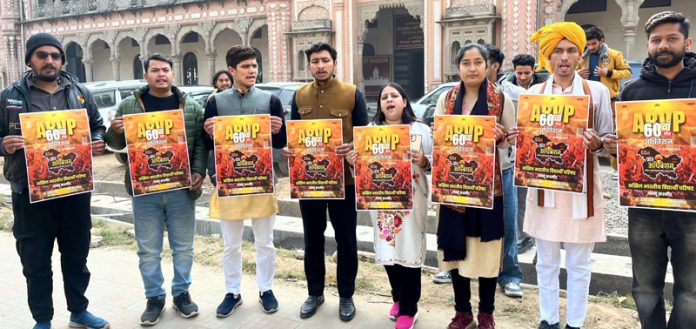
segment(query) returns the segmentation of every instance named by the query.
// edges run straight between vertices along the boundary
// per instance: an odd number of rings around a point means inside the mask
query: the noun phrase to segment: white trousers
[[[275,261],[276,255],[276,251],[273,241],[273,229],[276,215],[263,218],[256,218],[251,220],[254,237],[254,242],[256,250],[256,276],[258,287],[261,293],[272,289],[272,281],[275,274],[276,265]],[[224,247],[222,255],[222,261],[224,269],[226,289],[227,293],[240,294],[242,267],[242,243],[244,228],[244,220],[227,220],[221,219],[220,225],[224,242]]]
[[[566,324],[573,327],[582,327],[586,316],[591,275],[591,254],[595,243],[563,243],[566,254],[567,286],[567,316]],[[536,239],[537,255],[536,271],[540,297],[540,318],[551,324],[559,323],[559,280],[561,260],[561,243]]]

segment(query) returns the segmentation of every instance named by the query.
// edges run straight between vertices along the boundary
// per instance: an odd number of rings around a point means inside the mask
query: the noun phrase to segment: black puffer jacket
[[[21,78],[1,92],[0,99],[0,140],[7,135],[21,135],[21,128],[19,122],[19,113],[29,112],[31,105],[29,97],[30,93],[27,80],[31,78],[31,71],[22,74]],[[65,71],[60,71],[60,78],[71,82],[66,91],[68,109],[86,109],[90,127],[92,140],[103,140],[106,129],[100,114],[91,94],[85,86],[79,83],[75,76]],[[12,154],[7,154],[0,142],[0,156],[6,157],[2,173],[11,184],[13,192],[20,193],[27,187],[27,176],[24,150],[19,150]]]
[[[696,98],[696,54],[689,52],[684,56],[684,69],[671,81],[658,74],[654,62],[649,58],[644,61],[639,78],[629,83],[624,89],[619,98],[623,101],[652,100],[657,99]]]

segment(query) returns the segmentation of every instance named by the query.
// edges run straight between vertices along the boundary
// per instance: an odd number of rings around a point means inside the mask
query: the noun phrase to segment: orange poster
[[[355,166],[355,178],[356,210],[411,210],[413,206],[412,179],[410,149],[410,125],[383,125],[381,126],[353,127],[354,147],[358,156]]]
[[[494,200],[494,187],[496,154],[495,135],[496,118],[492,116],[436,115],[434,121],[434,142],[432,172],[432,191],[431,202],[442,204],[492,209]]]
[[[273,171],[273,163],[271,141],[270,115],[250,115],[248,116],[216,116],[214,123],[214,148],[218,193],[220,197],[249,195],[274,194]]]
[[[182,110],[163,111],[124,115],[124,125],[133,191],[134,196],[187,188],[191,187],[191,178],[188,151],[183,114]]]
[[[343,143],[342,132],[342,121],[338,119],[324,119],[320,120],[292,120],[287,122],[288,148],[296,154],[289,160],[291,199],[345,199],[344,172],[344,159],[336,154],[336,148]]]
[[[523,94],[519,96],[518,117],[518,126],[520,130],[520,136],[517,141],[517,146],[515,166],[515,185],[520,186],[580,193],[584,193],[586,150],[583,144],[583,133],[587,127],[589,103],[589,96],[585,95],[578,96],[562,95],[537,95]]]
[[[30,197],[32,203],[93,191],[93,185],[91,135],[87,114],[84,109],[72,110],[24,113],[19,113],[22,135],[25,140],[25,156]]]
[[[680,99],[668,100],[662,99],[650,101],[616,102],[617,117],[620,200],[620,205],[625,206],[683,210],[696,211],[696,118],[693,114],[696,110],[696,99]]]

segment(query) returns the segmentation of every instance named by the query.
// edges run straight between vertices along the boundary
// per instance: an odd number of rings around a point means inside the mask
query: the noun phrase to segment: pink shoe
[[[416,316],[399,316],[397,320],[395,325],[395,329],[413,329],[418,316],[418,314],[414,315]]]
[[[394,302],[389,312],[389,316],[390,320],[395,321],[396,321],[399,316],[399,302]]]

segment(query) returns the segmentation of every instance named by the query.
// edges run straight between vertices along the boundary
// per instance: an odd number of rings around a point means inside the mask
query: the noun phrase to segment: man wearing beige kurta
[[[591,273],[591,255],[594,243],[607,241],[602,198],[602,191],[599,169],[598,156],[608,156],[610,147],[615,139],[612,134],[611,108],[609,90],[601,83],[583,80],[575,71],[585,45],[584,31],[576,24],[563,22],[544,27],[532,36],[532,41],[539,40],[540,62],[552,75],[546,83],[529,88],[530,94],[590,95],[593,114],[593,129],[586,129],[583,136],[585,148],[591,152],[586,161],[593,164],[586,164],[588,171],[585,176],[593,175],[593,180],[585,179],[585,194],[573,194],[565,192],[529,190],[527,197],[524,230],[537,240],[537,275],[540,297],[540,329],[559,329],[559,297],[560,251],[562,242],[566,253],[567,285],[568,299],[566,329],[580,328],[585,320]],[[592,198],[592,202],[588,204],[588,198]]]

